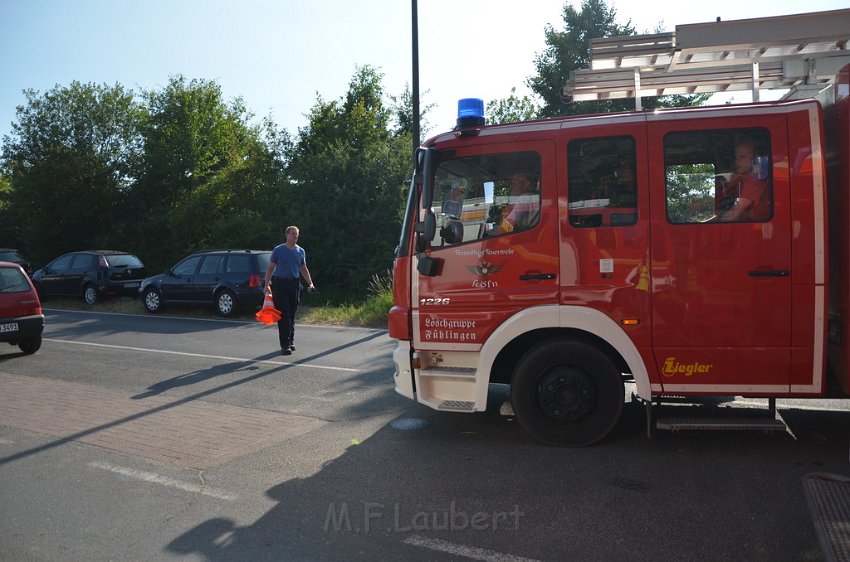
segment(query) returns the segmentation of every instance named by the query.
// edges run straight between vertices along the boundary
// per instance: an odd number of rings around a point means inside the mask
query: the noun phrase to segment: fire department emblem
[[[490,275],[497,273],[503,269],[504,265],[491,264],[486,261],[482,261],[476,266],[467,266],[467,269],[472,273],[478,276],[486,278]]]

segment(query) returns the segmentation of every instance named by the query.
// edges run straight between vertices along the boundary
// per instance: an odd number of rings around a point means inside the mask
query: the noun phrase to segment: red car
[[[0,261],[0,342],[7,342],[11,345],[17,345],[24,354],[32,354],[39,350],[42,342],[42,337],[45,321],[39,298],[33,284],[20,265],[10,262]]]

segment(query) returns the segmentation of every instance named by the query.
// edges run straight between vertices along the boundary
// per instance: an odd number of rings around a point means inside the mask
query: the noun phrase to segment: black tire
[[[236,298],[233,292],[228,289],[223,289],[216,293],[215,298],[214,305],[217,313],[224,317],[230,317],[236,314],[238,308]]]
[[[517,419],[526,431],[538,440],[551,445],[580,447],[590,445],[604,438],[615,426],[622,412],[624,400],[624,386],[621,374],[607,355],[588,343],[554,338],[543,342],[526,352],[518,364],[511,381],[511,403]]]
[[[97,303],[100,297],[99,293],[95,285],[91,284],[88,284],[83,287],[82,296],[83,300],[89,305],[93,305]]]
[[[163,304],[160,292],[156,289],[151,287],[146,289],[143,295],[142,300],[145,309],[150,313],[158,313],[162,308]]]
[[[42,336],[41,335],[37,336],[33,336],[25,339],[18,342],[18,346],[24,354],[33,354],[37,352],[40,348],[42,343]]]

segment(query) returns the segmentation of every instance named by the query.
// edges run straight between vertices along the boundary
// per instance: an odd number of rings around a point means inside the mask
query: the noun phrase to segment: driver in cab
[[[521,172],[513,174],[511,181],[509,204],[503,209],[499,223],[492,229],[487,232],[487,236],[493,236],[529,228],[536,222],[539,212],[539,194],[535,192],[536,184],[528,174]]]
[[[770,202],[768,196],[768,186],[767,173],[763,178],[759,168],[755,163],[755,146],[749,142],[741,142],[735,146],[735,172],[728,181],[719,188],[717,199],[719,203],[718,216],[717,220],[724,222],[753,221],[764,221],[769,219],[771,214]]]

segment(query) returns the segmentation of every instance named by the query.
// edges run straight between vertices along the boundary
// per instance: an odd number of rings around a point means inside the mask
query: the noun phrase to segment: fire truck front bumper
[[[405,341],[399,341],[397,346],[393,353],[393,359],[395,367],[394,379],[395,389],[401,395],[412,400],[416,399],[414,387],[414,382],[411,355],[411,350],[409,342]]]

